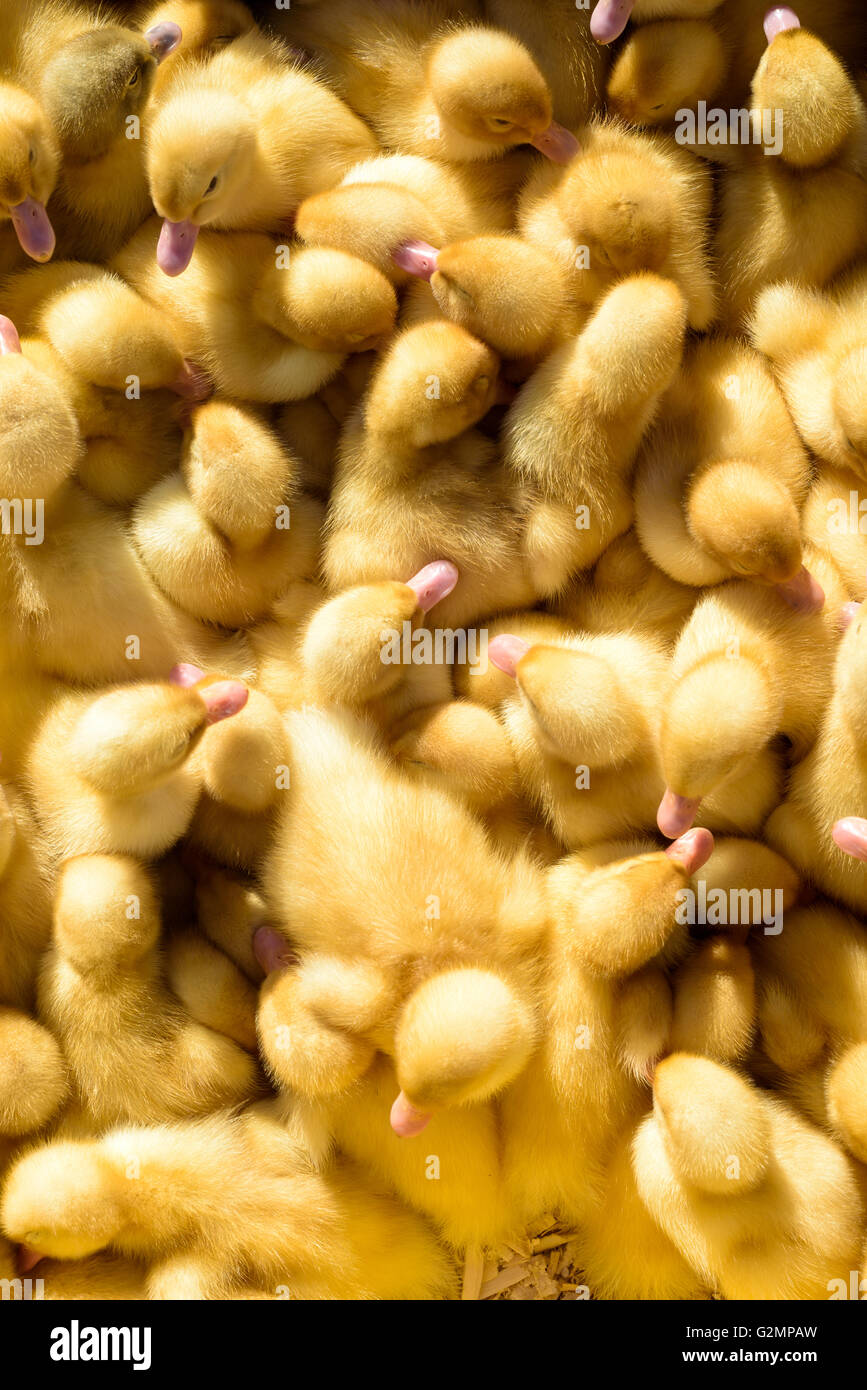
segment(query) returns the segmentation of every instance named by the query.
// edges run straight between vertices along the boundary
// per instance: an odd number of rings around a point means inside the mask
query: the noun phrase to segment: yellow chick
[[[364,351],[386,338],[394,327],[397,311],[395,291],[384,276],[363,260],[333,249],[290,246],[260,234],[203,232],[199,239],[197,256],[182,282],[176,283],[161,272],[153,259],[159,225],[153,220],[147,223],[114,260],[115,267],[149,304],[149,312],[159,313],[185,351],[203,365],[219,389],[242,400],[265,402],[296,400],[311,396],[336,374],[348,353]]]
[[[649,1054],[627,1061],[621,1053],[621,1006],[635,1007],[635,996],[629,994],[630,978],[667,952],[676,956],[684,934],[675,917],[678,897],[713,849],[713,837],[705,830],[695,830],[663,854],[646,841],[612,842],[567,858],[546,871],[546,889],[551,925],[541,988],[546,1024],[533,1058],[500,1099],[508,1202],[525,1222],[552,1208],[581,1226],[601,1202],[604,1169],[620,1130],[643,1109],[646,1081],[635,1073],[652,1065],[667,1043],[664,1030],[648,1038]]]
[[[236,722],[216,729],[202,749],[203,793],[189,827],[189,842],[203,849],[219,863],[253,872],[258,869],[271,844],[278,807],[290,779],[286,733],[276,705],[261,691],[251,691],[243,709],[235,717]],[[198,683],[204,674],[198,667],[185,668],[184,681],[189,684]]]
[[[159,589],[190,616],[227,627],[245,627],[261,617],[291,582],[314,575],[317,567],[321,507],[299,493],[296,464],[255,410],[216,399],[196,409],[184,442],[180,472],[169,476],[138,502],[132,521],[132,537],[147,569]],[[243,496],[238,489],[239,468],[244,478]]]
[[[97,694],[72,692],[58,699],[46,714],[28,757],[28,786],[51,852],[62,859],[84,854],[129,854],[145,859],[159,857],[186,832],[202,786],[201,758],[193,756],[208,727],[243,710],[249,691],[241,682],[210,677],[185,687],[188,671],[181,669],[170,684],[127,684]]]
[[[716,244],[724,322],[732,331],[742,331],[761,288],[784,280],[807,288],[824,286],[861,255],[867,224],[867,111],[858,89],[839,57],[814,35],[795,26],[774,34],[752,82],[751,113],[755,133],[761,129],[762,143],[738,152],[741,158],[724,176]]]
[[[39,1014],[60,1042],[70,1072],[73,1105],[78,1114],[98,1130],[124,1122],[154,1123],[210,1111],[252,1098],[258,1079],[254,1060],[226,1038],[193,1021],[163,981],[159,958],[160,910],[153,878],[136,860],[120,855],[88,855],[68,860],[60,871],[55,905],[53,946],[42,967],[39,986]]]
[[[435,559],[445,558],[457,566],[462,582],[440,605],[437,620],[445,627],[464,625],[500,608],[530,605],[534,596],[523,555],[518,492],[498,459],[495,443],[474,428],[495,402],[500,361],[495,353],[454,323],[432,322],[404,330],[380,361],[362,405],[348,420],[341,442],[338,467],[327,519],[322,571],[331,590],[413,573]]]
[[[862,925],[855,917],[821,900],[786,915],[784,941],[774,936],[756,936],[754,951],[760,986],[760,1037],[762,1049],[779,1074],[777,1084],[818,1123],[828,1127],[862,1163],[867,1149],[867,1111],[863,1101],[867,1039],[863,1022],[867,974]],[[816,1103],[805,1107],[805,1086],[813,1076],[819,1082]]]
[[[263,991],[258,1020],[261,1049],[274,1080],[309,1098],[343,1149],[369,1165],[413,1203],[434,1216],[452,1242],[464,1247],[497,1238],[511,1222],[498,1190],[496,1118],[488,1102],[525,1066],[536,1039],[532,957],[546,925],[535,870],[523,855],[508,862],[495,853],[480,824],[450,795],[408,780],[389,759],[369,730],[354,718],[308,709],[287,717],[293,760],[292,786],[284,796],[277,838],[264,870],[265,896],[280,934],[259,930],[260,961],[272,972]],[[425,1153],[440,1154],[448,1181],[432,1183],[425,1178]],[[426,1132],[422,1146],[386,1143],[390,1106],[391,1127],[406,1140]],[[354,807],[353,817],[337,812],[335,798]],[[297,953],[301,963],[287,965],[287,952]],[[489,888],[483,896],[476,889],[481,875]],[[459,857],[447,850],[455,842],[464,846]],[[332,827],[328,837],[321,836],[323,817]],[[376,837],[358,833],[376,823]]]
[[[0,1116],[0,1136],[21,1136],[39,1129],[52,1118],[68,1095],[67,1069],[55,1036],[32,1017],[40,958],[49,941],[51,914],[50,896],[52,875],[45,845],[24,798],[10,782],[0,787],[0,912],[3,922],[3,937],[0,952]]]
[[[685,328],[685,301],[674,283],[649,275],[635,275],[610,289],[579,336],[551,354],[522,388],[505,420],[503,449],[506,463],[524,492],[528,514],[525,548],[536,593],[549,598],[562,592],[575,574],[592,566],[610,542],[629,528],[633,519],[631,475],[640,442],[679,366]]]
[[[98,260],[110,256],[148,215],[149,201],[143,154],[142,126],[150,119],[149,102],[158,65],[179,44],[182,35],[176,23],[162,22],[143,33],[117,23],[110,12],[54,0],[31,0],[20,8],[19,27],[10,65],[18,80],[40,102],[55,132],[62,159],[59,178],[50,209],[64,256]]]
[[[57,262],[40,274],[28,269],[6,285],[6,304],[21,333],[46,339],[69,373],[94,386],[125,393],[130,401],[143,391],[165,389],[189,400],[205,399],[212,387],[202,370],[185,358],[164,316],[113,273],[101,267],[80,262]]]
[[[20,514],[0,545],[0,601],[13,642],[27,642],[41,671],[88,684],[129,678],[131,673],[147,676],[164,675],[180,655],[205,660],[210,657],[234,668],[245,663],[244,642],[214,633],[180,613],[155,588],[130,543],[121,517],[69,480],[81,456],[82,442],[70,401],[60,381],[45,375],[23,354],[15,326],[5,318],[0,321],[0,483],[7,498],[19,500]]]
[[[800,514],[811,482],[811,466],[769,368],[760,355],[734,340],[718,339],[696,344],[662,404],[657,422],[643,443],[636,472],[635,498],[636,530],[644,548],[654,563],[680,583],[707,587],[734,576],[749,577],[775,587],[785,596],[808,592],[811,580],[803,571]]]
[[[224,1114],[173,1125],[111,1129],[102,1139],[52,1143],[28,1154],[15,1165],[5,1185],[0,1218],[6,1231],[36,1257],[78,1259],[107,1248],[148,1263],[148,1297],[160,1299],[220,1299],[232,1296],[247,1277],[275,1295],[287,1288],[292,1299],[409,1299],[442,1297],[451,1294],[453,1277],[448,1260],[425,1225],[390,1198],[373,1193],[348,1166],[323,1176],[314,1172],[309,1159],[271,1117],[253,1110],[236,1117]]]
[[[681,112],[695,108],[701,99],[712,109],[728,73],[730,45],[715,25],[702,18],[661,20],[634,28],[619,50],[607,81],[606,96],[609,110],[631,124],[650,127],[669,126]],[[700,155],[705,152],[702,146],[692,146]]]
[[[402,322],[413,323],[436,315],[437,311],[478,338],[504,358],[517,359],[522,377],[527,375],[535,364],[578,329],[577,313],[570,307],[565,274],[561,265],[545,252],[513,236],[482,236],[451,244],[438,251],[422,242],[409,242],[395,252],[398,263],[430,284],[429,292],[421,284],[416,295],[411,288],[403,303]]]
[[[57,183],[60,155],[53,127],[44,111],[26,91],[8,82],[0,82],[0,218],[9,220],[21,250],[32,259],[41,262],[50,260],[55,247],[55,234],[45,207]],[[4,261],[8,258],[10,270],[18,257],[8,251],[4,241],[2,253]]]
[[[664,785],[659,734],[668,698],[669,658],[659,642],[632,634],[576,635],[550,619],[539,632],[532,614],[525,626],[520,616],[491,623],[488,660],[516,682],[512,689],[479,688],[479,698],[502,702],[500,710],[515,757],[519,778],[526,798],[539,809],[558,842],[574,849],[638,830],[653,829]],[[702,822],[714,829],[756,834],[779,799],[782,773],[774,756],[758,757],[702,808]]]
[[[830,1139],[780,1101],[755,1088],[742,1076],[710,1059],[677,1052],[660,1063],[654,1076],[654,1111],[638,1128],[633,1153],[638,1191],[651,1214],[695,1270],[727,1299],[826,1299],[832,1278],[859,1265],[863,1204],[855,1165]]]
[[[664,703],[661,730],[662,761],[667,787],[657,820],[664,834],[677,835],[691,823],[703,798],[731,778],[746,773],[769,742],[782,732],[793,743],[796,758],[815,741],[831,688],[833,663],[839,635],[838,612],[848,597],[838,573],[822,553],[808,546],[804,553],[810,575],[815,577],[798,608],[791,608],[782,598],[743,581],[731,581],[703,594],[679,638],[671,667],[671,687]],[[825,607],[817,612],[819,596],[827,596]],[[792,669],[800,672],[797,682],[791,679]]]
[[[690,327],[705,331],[716,317],[716,295],[707,252],[708,227],[711,205],[710,172],[689,152],[661,135],[627,129],[621,122],[612,119],[594,122],[578,131],[579,151],[565,169],[538,167],[522,190],[516,211],[519,234],[559,258],[567,272],[571,291],[579,303],[591,306],[617,281],[645,270],[674,281],[684,295]]]
[[[238,0],[164,0],[150,5],[139,19],[139,27],[146,32],[163,24],[176,24],[182,33],[179,43],[160,64],[155,77],[153,90],[155,99],[159,100],[175,77],[188,63],[208,57],[255,28],[256,21],[250,9]]]
[[[484,11],[487,18],[522,42],[532,55],[544,77],[551,93],[555,117],[570,129],[584,124],[602,101],[605,56],[591,35],[587,9],[575,9],[574,0],[549,0],[543,10],[536,10],[520,0],[485,0]]]
[[[402,153],[382,155],[355,166],[336,187],[307,199],[298,210],[295,228],[300,239],[311,246],[331,246],[370,262],[397,284],[404,284],[412,274],[426,273],[432,248],[479,234],[505,232],[512,228],[514,195],[496,177],[498,167],[446,166],[430,158]]]
[[[352,0],[336,0],[325,10],[309,9],[303,15],[279,16],[285,35],[305,46],[323,64],[325,75],[351,106],[369,121],[384,146],[451,162],[487,161],[518,145],[532,144],[553,161],[567,158],[575,143],[567,130],[553,122],[552,98],[546,82],[526,47],[509,32],[486,26],[465,24],[404,0],[377,14],[376,27]]]
[[[840,281],[832,290],[823,292],[790,285],[772,285],[758,296],[750,332],[755,346],[770,359],[794,421],[805,443],[823,460],[867,478],[867,420],[862,387],[864,365],[867,360],[867,272],[858,269]]]
[[[239,38],[205,62],[187,65],[172,83],[151,121],[147,143],[146,162],[151,198],[164,226],[157,247],[157,262],[167,275],[180,275],[190,263],[200,227],[277,232],[307,196],[335,185],[351,166],[377,152],[373,133],[325,84],[296,64],[288,63],[282,45],[255,30]]]

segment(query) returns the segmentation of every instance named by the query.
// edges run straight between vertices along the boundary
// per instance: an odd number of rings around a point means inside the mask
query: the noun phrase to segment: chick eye
[[[506,118],[490,117],[489,122],[490,126],[498,130],[504,130],[511,129],[514,123],[510,120]]]
[[[37,156],[35,147],[31,147],[29,151],[29,163],[34,166]]]
[[[135,87],[138,83],[140,79],[141,73],[139,68],[135,68],[128,80],[127,87],[129,89]]]
[[[205,191],[205,196],[209,195],[215,191],[218,185],[219,180],[218,176],[214,176]]]

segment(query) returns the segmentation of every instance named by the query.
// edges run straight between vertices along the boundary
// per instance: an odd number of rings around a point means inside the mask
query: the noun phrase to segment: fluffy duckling
[[[238,713],[247,701],[248,689],[238,681],[208,677],[187,688],[183,683],[150,684],[142,683],[118,686],[98,695],[74,692],[58,699],[45,716],[28,758],[28,782],[38,817],[52,853],[63,859],[82,854],[129,854],[145,859],[159,857],[186,832],[202,785],[201,758],[192,756],[209,726]],[[187,673],[180,673],[175,680],[183,682]]]
[[[560,593],[576,573],[591,566],[610,542],[629,528],[633,518],[631,474],[640,441],[679,365],[686,319],[684,300],[675,284],[650,275],[636,275],[611,288],[577,339],[552,353],[524,386],[506,416],[503,456],[524,491],[528,513],[525,546],[535,590],[546,597]]]
[[[770,359],[796,426],[807,445],[823,460],[867,478],[867,421],[862,388],[864,365],[867,360],[867,271],[858,269],[825,293],[788,284],[771,286],[758,296],[750,331],[754,345]]]
[[[826,1299],[830,1280],[858,1265],[863,1213],[856,1165],[826,1136],[777,1099],[751,1085],[744,1077],[710,1059],[677,1052],[659,1064],[654,1075],[654,1109],[637,1130],[632,1156],[639,1193],[654,1219],[700,1275],[727,1299]]]
[[[852,855],[861,849],[859,818],[867,814],[867,772],[864,761],[865,706],[863,684],[867,662],[867,617],[862,606],[853,605],[854,612],[839,647],[833,677],[833,691],[823,715],[817,742],[791,774],[787,799],[774,813],[766,827],[770,842],[791,860],[812,884],[860,913],[867,905],[867,884],[860,858]]]
[[[485,0],[484,11],[486,18],[521,41],[532,55],[545,78],[552,96],[554,116],[570,130],[585,123],[601,103],[605,57],[591,35],[588,10],[575,7],[574,0],[549,0],[543,11],[536,11],[521,0]]]
[[[282,930],[275,947],[263,940],[271,969],[289,947],[301,961],[275,970],[263,991],[258,1020],[261,1047],[274,1079],[311,1100],[341,1145],[441,1223],[449,1240],[461,1246],[496,1238],[510,1223],[498,1189],[496,1119],[488,1102],[525,1066],[536,1039],[532,958],[546,924],[535,872],[522,855],[509,862],[495,853],[482,827],[453,797],[405,778],[361,722],[307,708],[286,718],[293,751],[293,778],[263,881],[272,919]],[[425,1132],[424,1148],[383,1144],[391,1107],[391,1127],[405,1139]],[[424,1152],[440,1154],[446,1181],[430,1182],[425,1177]],[[377,823],[377,837],[359,836],[359,828]],[[490,888],[481,898],[476,890],[481,875]],[[386,880],[395,888],[383,899],[380,886]],[[350,820],[337,807],[354,806]],[[460,856],[448,849],[460,842]]]
[[[53,127],[41,106],[24,90],[7,82],[0,82],[0,218],[9,220],[21,250],[31,259],[41,262],[51,259],[55,246],[55,234],[45,207],[57,183],[60,155]]]
[[[251,10],[239,0],[167,0],[147,8],[139,20],[139,27],[146,32],[165,24],[175,24],[181,31],[181,40],[160,64],[154,79],[153,93],[156,100],[161,98],[176,75],[190,62],[205,59],[255,28],[256,22]]]
[[[717,339],[696,344],[661,406],[659,419],[643,443],[636,474],[635,499],[636,527],[641,542],[653,562],[680,583],[706,587],[733,576],[745,576],[773,586],[794,604],[810,603],[811,581],[803,570],[800,515],[811,480],[811,466],[768,365],[758,353],[734,340]]]
[[[848,596],[838,574],[822,553],[808,546],[805,550],[806,565],[828,600],[823,611],[796,612],[779,596],[742,581],[731,581],[703,594],[681,634],[673,658],[670,689],[664,704],[661,728],[662,761],[667,787],[657,821],[666,835],[680,834],[692,821],[704,796],[753,767],[756,757],[779,734],[787,735],[797,758],[815,741],[831,688],[833,663],[839,636],[837,614]],[[790,678],[793,668],[800,673],[797,682]]]
[[[686,299],[689,325],[703,332],[716,317],[716,296],[706,249],[711,201],[710,173],[693,155],[661,135],[627,130],[619,121],[595,121],[579,132],[580,150],[565,169],[538,167],[523,188],[516,211],[519,234],[557,257],[567,269],[571,291],[580,304],[593,305],[617,280],[650,270],[677,283]]]
[[[419,155],[391,154],[368,160],[352,169],[335,188],[307,199],[298,210],[295,226],[298,236],[309,245],[334,247],[370,262],[397,284],[405,283],[411,274],[427,273],[433,248],[475,235],[508,231],[512,226],[514,193],[503,186],[498,168],[446,166]]]
[[[243,661],[243,643],[213,634],[178,611],[157,591],[131,545],[120,516],[68,480],[81,457],[82,443],[70,402],[59,382],[44,374],[22,352],[17,332],[9,320],[1,319],[0,334],[0,482],[7,497],[28,499],[37,494],[30,516],[22,505],[22,525],[0,543],[0,597],[9,633],[29,646],[41,671],[88,684],[129,678],[131,670],[148,677],[164,674],[181,655],[216,659],[233,665]],[[82,624],[82,612],[88,612],[89,621]]]
[[[763,147],[750,146],[724,178],[716,243],[725,323],[733,330],[743,329],[760,289],[783,279],[804,287],[823,287],[862,253],[867,222],[867,114],[858,87],[837,55],[814,35],[800,28],[785,28],[773,37],[753,80],[751,111],[755,129],[762,125]],[[773,130],[768,129],[768,113],[773,113]]]
[[[228,1039],[193,1021],[163,981],[158,951],[161,925],[159,903],[152,875],[135,860],[122,855],[89,855],[68,860],[60,871],[55,904],[53,946],[41,969],[38,1012],[60,1042],[71,1074],[74,1109],[98,1130],[125,1122],[156,1123],[250,1100],[257,1086],[254,1060]]]
[[[202,232],[196,258],[180,284],[165,276],[153,260],[159,225],[151,219],[113,261],[116,268],[171,328],[172,336],[202,364],[221,391],[247,401],[278,402],[303,399],[314,394],[337,373],[348,353],[362,352],[386,338],[394,327],[397,311],[395,292],[385,276],[363,260],[335,249],[288,247],[260,234]]]
[[[70,261],[57,263],[40,273],[28,269],[7,284],[5,304],[20,333],[46,339],[69,373],[94,386],[122,392],[167,389],[188,400],[204,399],[212,387],[200,369],[186,359],[164,316],[113,273],[99,266]]]
[[[608,843],[561,861],[546,873],[551,930],[541,988],[547,1023],[533,1058],[500,1099],[508,1201],[524,1221],[552,1209],[581,1226],[599,1205],[604,1169],[620,1129],[641,1112],[645,1085],[620,1052],[622,1014],[634,1013],[635,997],[630,980],[667,950],[676,952],[681,931],[674,918],[679,895],[714,847],[711,834],[695,830],[663,854],[646,841]],[[650,1051],[637,1062],[640,1071],[666,1046],[664,1010],[656,1010],[655,1027],[644,1040]]]
[[[376,153],[376,141],[371,131],[323,82],[290,61],[279,43],[254,30],[244,35],[205,62],[185,66],[158,107],[148,133],[146,161],[151,198],[164,223],[157,250],[157,262],[167,275],[180,275],[190,263],[201,226],[249,231],[277,231],[308,196],[334,186],[349,168]]]
[[[76,481],[96,498],[110,505],[129,505],[179,463],[183,420],[190,403],[175,391],[165,389],[149,390],[140,394],[103,388],[81,378],[46,339],[28,338],[24,344],[29,361],[60,385],[75,414],[82,440],[82,452],[76,471]]]
[[[693,108],[702,99],[711,107],[728,74],[729,47],[715,25],[702,18],[662,20],[635,28],[618,53],[607,82],[606,94],[608,109],[631,124],[642,126],[668,126],[680,112]],[[704,146],[692,146],[698,154],[704,153]]]
[[[148,1262],[148,1297],[162,1299],[219,1299],[231,1297],[245,1278],[272,1292],[287,1286],[296,1299],[408,1299],[446,1297],[452,1292],[452,1268],[427,1227],[392,1199],[375,1194],[347,1167],[324,1176],[314,1172],[308,1158],[271,1117],[255,1108],[237,1117],[221,1114],[182,1124],[114,1129],[99,1140],[54,1143],[31,1152],[16,1164],[7,1180],[2,1203],[2,1226],[34,1256],[75,1260],[106,1247]],[[132,1155],[139,1181],[128,1181]]]
[[[296,464],[257,411],[219,400],[202,405],[195,413],[185,439],[180,472],[169,476],[138,502],[132,522],[132,537],[150,575],[163,593],[192,617],[227,627],[245,627],[264,615],[289,583],[313,575],[317,566],[321,507],[298,492]],[[239,470],[244,480],[243,496],[238,490]]]
[[[499,461],[494,442],[472,428],[495,402],[499,364],[498,356],[455,323],[433,322],[407,329],[396,338],[375,371],[363,403],[348,421],[341,440],[339,461],[327,519],[322,573],[332,590],[416,572],[434,559],[445,558],[457,566],[462,582],[440,605],[437,620],[445,626],[466,624],[499,608],[528,606],[535,596],[522,554],[522,537],[516,490]]]
[[[568,131],[553,122],[552,93],[532,57],[516,36],[498,29],[446,20],[427,7],[400,0],[378,14],[375,28],[352,0],[336,0],[324,10],[310,9],[301,16],[282,17],[287,35],[314,53],[334,88],[370,123],[384,147],[452,162],[487,162],[518,145],[532,144],[551,160],[567,160],[575,145]]]
[[[434,647],[431,661],[412,663],[413,643],[424,640],[415,636],[427,626],[428,615],[450,595],[460,580],[456,567],[447,561],[434,561],[404,582],[390,580],[353,587],[320,604],[300,627],[297,639],[298,691],[293,706],[307,701],[321,705],[340,705],[364,715],[386,730],[416,709],[436,706],[452,697],[451,669],[446,650],[439,655]]]
[[[609,635],[575,635],[551,619],[540,629],[532,614],[523,623],[520,615],[491,624],[488,660],[516,682],[500,706],[525,796],[539,809],[559,842],[572,849],[654,826],[664,785],[659,737],[668,691],[669,659],[663,647],[653,639],[623,632]],[[762,756],[703,807],[703,822],[714,829],[756,834],[780,795],[781,771],[776,758]],[[502,699],[502,687],[490,681],[487,690],[479,683],[479,699]]]
[[[444,317],[460,325],[507,359],[516,359],[524,376],[554,347],[577,331],[578,317],[569,302],[564,268],[549,254],[514,236],[484,236],[456,242],[438,251],[424,243],[409,243],[396,253],[400,264],[431,284],[429,293],[422,284],[421,293],[414,296],[411,289],[404,301],[402,317],[404,323],[435,315],[437,308]]]
[[[172,52],[182,36],[176,23],[159,23],[143,34],[115,22],[109,11],[100,12],[83,5],[31,0],[22,9],[23,17],[13,60],[15,75],[40,102],[55,131],[62,157],[60,175],[50,208],[65,256],[99,260],[110,256],[148,215],[149,202],[141,135],[158,64]]]

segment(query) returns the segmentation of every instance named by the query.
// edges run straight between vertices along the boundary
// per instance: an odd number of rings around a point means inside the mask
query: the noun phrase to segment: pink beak
[[[657,824],[663,835],[672,840],[677,840],[692,827],[700,806],[700,799],[690,799],[677,795],[667,787],[657,812]]]
[[[832,830],[832,837],[836,845],[847,854],[861,861],[867,861],[867,820],[859,817],[848,817],[835,823]]]
[[[157,264],[168,276],[175,277],[183,273],[190,264],[200,227],[190,221],[173,222],[165,218],[157,246]]]
[[[457,567],[449,561],[435,561],[428,565],[407,581],[407,585],[416,593],[419,608],[426,613],[444,598],[453,591],[459,580],[459,573]]]
[[[553,162],[559,164],[567,164],[580,152],[580,145],[576,138],[569,130],[554,121],[549,127],[531,140],[531,144]]]
[[[529,644],[522,639],[512,634],[501,634],[488,643],[487,653],[489,660],[499,669],[514,679],[518,663],[530,648]]]
[[[714,837],[708,829],[696,828],[688,831],[672,843],[665,852],[670,858],[680,864],[688,874],[692,875],[706,863],[714,850]]]
[[[622,34],[629,20],[634,4],[634,0],[598,0],[591,17],[590,26],[591,34],[598,43],[605,44],[612,42]]]
[[[182,30],[175,22],[165,21],[147,30],[144,36],[150,47],[152,52],[159,64],[176,49],[182,40]]]
[[[411,240],[398,247],[392,254],[393,261],[402,269],[419,278],[430,281],[437,268],[438,249],[420,240]]]
[[[793,579],[774,586],[781,597],[794,611],[807,615],[821,611],[825,602],[825,595],[823,589],[805,567]]]
[[[16,1263],[19,1274],[25,1275],[29,1273],[40,1264],[45,1257],[39,1252],[23,1244],[18,1246]]]
[[[16,235],[22,248],[29,257],[38,262],[47,262],[51,257],[56,247],[56,240],[53,228],[44,205],[30,197],[10,209],[10,215]]]
[[[392,1105],[390,1116],[390,1123],[393,1130],[399,1137],[415,1137],[423,1131],[431,1119],[431,1115],[415,1109],[402,1091]]]
[[[782,6],[769,10],[764,19],[764,31],[769,44],[781,33],[789,30],[801,28],[799,18],[790,7]]]

